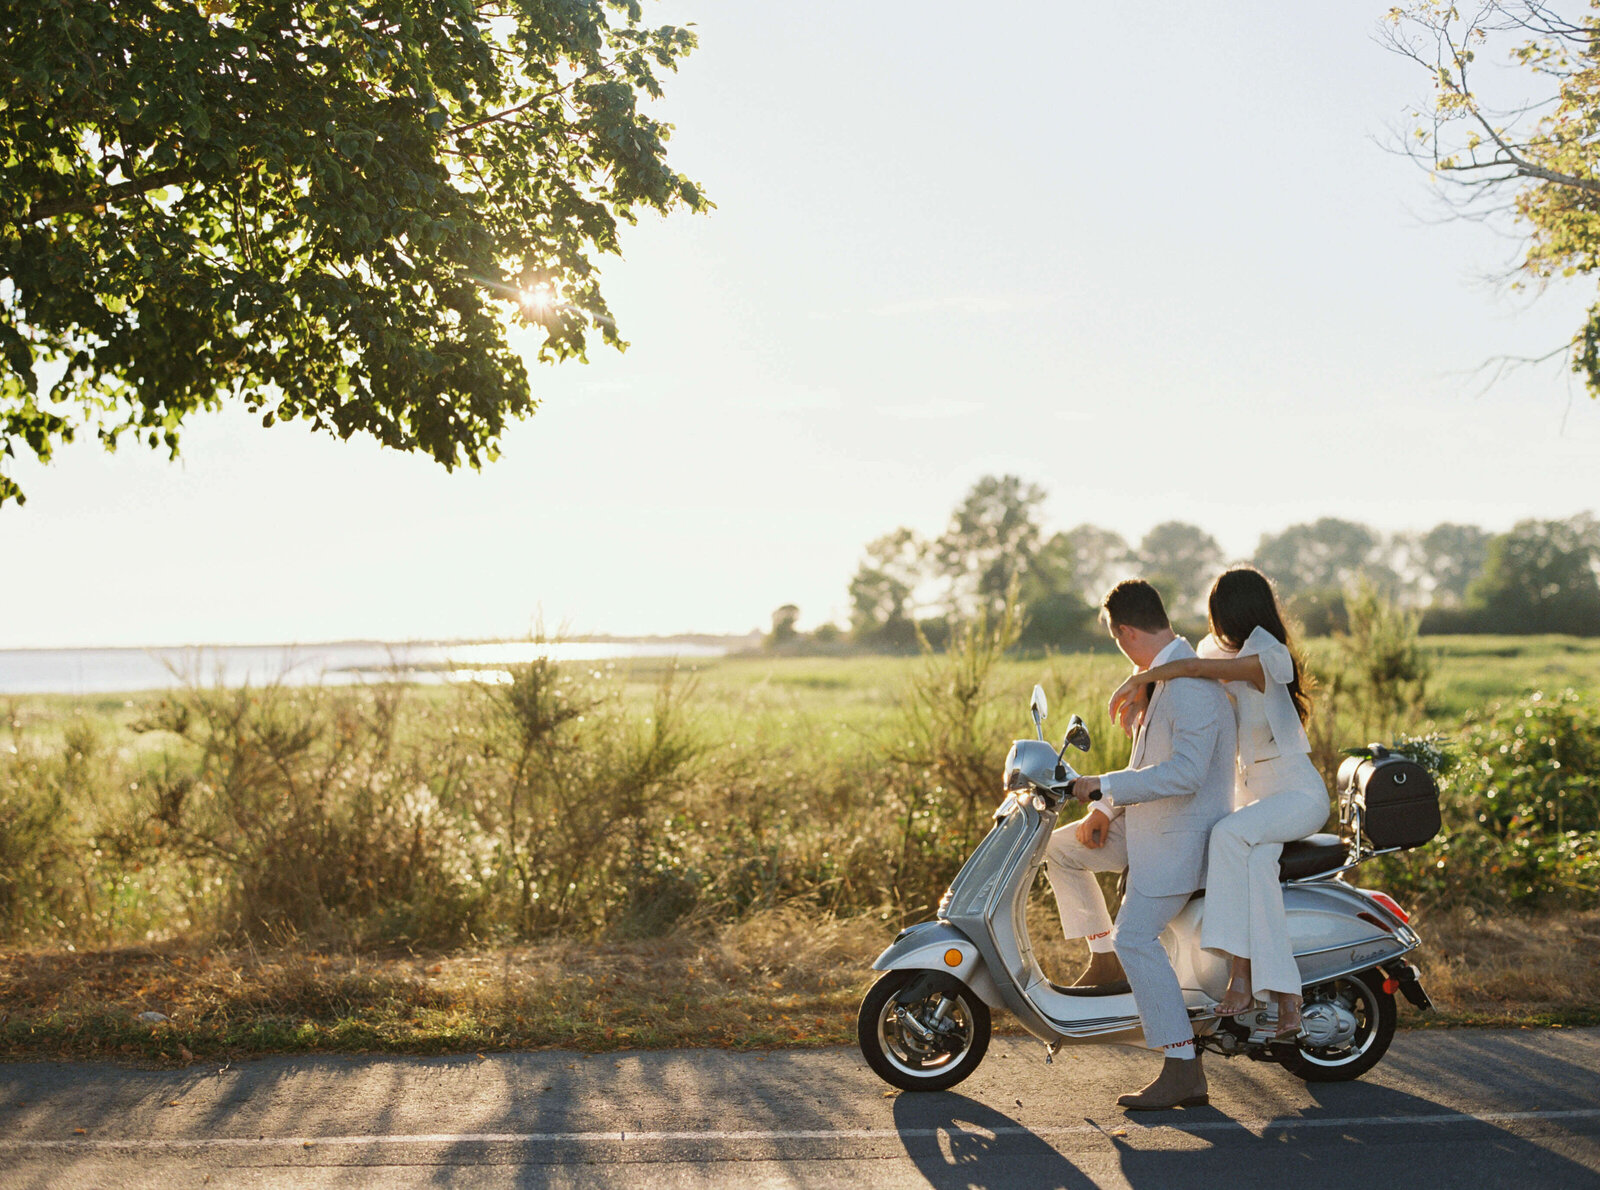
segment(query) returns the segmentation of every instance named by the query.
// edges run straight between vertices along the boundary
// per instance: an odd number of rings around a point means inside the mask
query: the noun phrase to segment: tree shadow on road
[[[1312,1105],[1276,1115],[1270,1094],[1250,1105],[1239,1120],[1215,1106],[1169,1112],[1121,1114],[1068,1126],[1061,1148],[1028,1127],[1000,1111],[956,1093],[902,1095],[894,1104],[894,1121],[906,1153],[933,1190],[991,1190],[1019,1186],[1049,1190],[1077,1190],[1109,1181],[1139,1190],[1236,1190],[1248,1170],[1248,1184],[1292,1186],[1299,1190],[1347,1190],[1353,1184],[1411,1181],[1431,1187],[1504,1187],[1600,1185],[1600,1141],[1595,1121],[1553,1118],[1516,1121],[1488,1118],[1423,1097],[1367,1083],[1308,1085]],[[1531,1110],[1532,1104],[1506,1103],[1503,1111]]]
[[[1591,1125],[1552,1122],[1534,1139],[1456,1108],[1397,1090],[1365,1083],[1307,1085],[1315,1106],[1275,1117],[1264,1128],[1248,1127],[1214,1108],[1129,1116],[1126,1125],[1107,1134],[1119,1155],[1123,1178],[1136,1190],[1182,1186],[1189,1190],[1236,1190],[1242,1168],[1248,1166],[1251,1184],[1292,1186],[1299,1190],[1347,1190],[1353,1184],[1413,1181],[1436,1190],[1445,1187],[1505,1187],[1597,1185],[1596,1160],[1600,1150]]]

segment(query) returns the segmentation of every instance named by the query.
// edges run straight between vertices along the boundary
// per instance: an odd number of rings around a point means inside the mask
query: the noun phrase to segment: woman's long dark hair
[[[1302,724],[1308,720],[1311,700],[1302,688],[1300,662],[1294,651],[1270,579],[1250,566],[1238,566],[1224,572],[1214,581],[1209,595],[1208,608],[1211,632],[1221,644],[1232,650],[1240,649],[1253,630],[1260,626],[1290,649],[1293,666],[1293,679],[1287,687]]]

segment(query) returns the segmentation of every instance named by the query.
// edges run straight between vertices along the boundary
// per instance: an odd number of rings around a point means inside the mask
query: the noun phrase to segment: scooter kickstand
[[[1046,1042],[1045,1047],[1046,1055],[1045,1059],[1047,1065],[1053,1065],[1053,1058],[1055,1053],[1060,1049],[1060,1042]]]

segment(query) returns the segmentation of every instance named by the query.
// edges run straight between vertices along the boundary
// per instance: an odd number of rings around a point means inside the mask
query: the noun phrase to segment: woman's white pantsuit
[[[1209,843],[1206,903],[1201,934],[1202,947],[1251,960],[1252,994],[1259,1000],[1275,993],[1300,996],[1302,988],[1288,933],[1278,866],[1283,844],[1319,830],[1326,822],[1330,808],[1326,787],[1308,755],[1310,745],[1287,688],[1294,678],[1294,664],[1286,645],[1258,626],[1236,654],[1258,656],[1265,680],[1264,692],[1243,681],[1224,683],[1234,704],[1238,728],[1238,773],[1234,811],[1214,826]],[[1230,653],[1209,636],[1199,649],[1200,656],[1226,656]]]

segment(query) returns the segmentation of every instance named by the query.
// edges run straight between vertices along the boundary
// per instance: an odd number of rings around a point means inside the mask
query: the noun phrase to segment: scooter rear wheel
[[[989,1007],[958,979],[945,973],[920,970],[902,970],[885,973],[868,991],[858,1013],[858,1043],[869,1066],[888,1083],[907,1091],[941,1091],[962,1081],[980,1064],[992,1034]],[[914,999],[902,1005],[896,998],[917,979],[927,980]],[[931,1039],[920,1036],[913,1024],[934,1035]],[[937,1010],[948,1000],[942,1019]]]
[[[1349,1037],[1340,1036],[1335,1043],[1319,1047],[1304,1038],[1295,1046],[1276,1046],[1282,1066],[1306,1082],[1320,1083],[1355,1080],[1376,1065],[1390,1045],[1396,1029],[1397,1013],[1393,995],[1383,991],[1383,976],[1377,971],[1366,971],[1305,988],[1305,1009],[1321,1006],[1321,1011],[1332,1011],[1348,1017]]]

